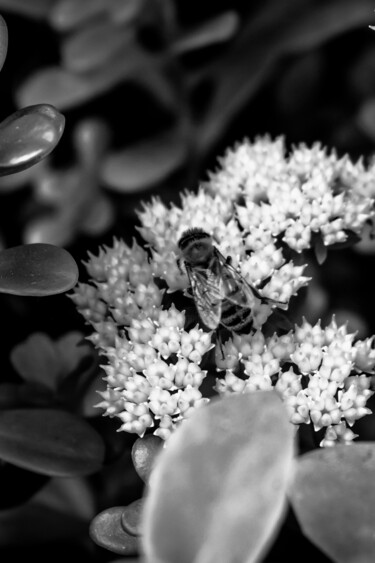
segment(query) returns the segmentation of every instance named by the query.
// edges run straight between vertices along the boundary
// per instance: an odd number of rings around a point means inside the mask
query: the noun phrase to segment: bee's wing
[[[223,297],[236,304],[242,307],[252,308],[254,305],[255,297],[263,303],[267,303],[276,305],[280,307],[285,304],[263,296],[259,293],[257,289],[250,285],[232,265],[224,257],[216,247],[215,249],[215,255],[217,259],[217,267],[220,268],[220,273],[218,273],[218,278],[222,279],[222,289]]]
[[[203,322],[209,329],[214,330],[218,327],[221,319],[221,302],[222,300],[218,286],[218,283],[215,276],[206,270],[201,272],[196,268],[192,268],[187,264],[185,264],[190,283],[192,293],[197,310],[200,317]]]
[[[263,299],[256,290],[252,288],[235,268],[231,265],[219,251],[216,247],[215,252],[216,263],[215,267],[218,271],[216,273],[217,277],[220,281],[220,290],[222,295],[222,299],[225,298],[241,307],[252,308],[255,302],[255,297]]]

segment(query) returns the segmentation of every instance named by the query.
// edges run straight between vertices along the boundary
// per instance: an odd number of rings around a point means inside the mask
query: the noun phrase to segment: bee
[[[266,302],[277,303],[272,300],[261,296],[257,290],[251,286],[247,282],[231,264],[231,257],[225,258],[213,244],[212,237],[201,228],[193,228],[185,231],[179,240],[178,245],[190,283],[190,288],[199,317],[207,328],[215,330],[221,325],[227,330],[237,333],[245,333],[250,332],[252,325],[252,310],[257,299]]]

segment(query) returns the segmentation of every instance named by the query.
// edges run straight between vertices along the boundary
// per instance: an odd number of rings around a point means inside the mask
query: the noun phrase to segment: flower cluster
[[[337,441],[348,443],[357,436],[349,428],[359,419],[372,412],[365,404],[373,392],[370,388],[371,380],[369,376],[375,365],[375,355],[371,346],[372,339],[354,342],[355,334],[348,334],[345,325],[338,327],[334,319],[324,330],[319,323],[313,326],[305,320],[292,331],[282,336],[274,335],[267,338],[259,331],[246,337],[236,335],[226,344],[228,353],[219,363],[225,374],[217,379],[216,388],[220,394],[227,394],[270,389],[274,388],[280,395],[289,413],[290,421],[296,425],[312,423],[315,431],[326,429],[321,445],[328,446]]]
[[[251,307],[253,332],[248,335],[235,335],[223,344],[216,339],[216,355],[209,368],[227,371],[217,379],[216,390],[220,393],[240,392],[273,387],[283,396],[295,424],[313,422],[315,429],[328,428],[324,446],[336,440],[347,441],[353,437],[342,422],[350,424],[368,412],[364,404],[370,395],[367,375],[375,363],[371,340],[354,345],[354,337],[333,323],[324,330],[318,326],[309,328],[306,322],[293,332],[265,339],[265,324],[278,307],[286,310],[293,295],[309,282],[299,256],[305,249],[312,248],[317,240],[327,246],[346,240],[349,232],[360,235],[366,223],[372,219],[374,208],[370,192],[371,169],[323,150],[320,145],[295,147],[287,157],[283,139],[271,140],[266,136],[251,143],[246,140],[221,158],[221,166],[199,190],[182,194],[181,205],[166,205],[156,197],[139,211],[140,226],[138,230],[144,241],[130,246],[116,239],[112,247],[101,249],[97,257],[91,255],[86,265],[92,283],[79,285],[71,296],[84,318],[94,328],[90,338],[106,359],[105,365],[107,388],[99,405],[107,415],[118,417],[122,423],[121,429],[143,435],[148,429],[165,439],[194,408],[207,402],[199,389],[207,373],[202,367],[202,358],[207,364],[207,352],[214,346],[215,336],[203,329],[189,292],[189,280],[177,245],[182,235],[189,228],[200,228],[211,236],[214,244],[250,286],[256,289]]]

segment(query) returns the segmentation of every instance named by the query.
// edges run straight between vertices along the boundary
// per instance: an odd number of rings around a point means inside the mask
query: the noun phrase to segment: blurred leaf
[[[57,390],[59,385],[63,379],[75,370],[84,357],[91,354],[91,347],[87,344],[80,346],[83,339],[83,334],[77,331],[66,334],[54,342],[47,334],[36,332],[32,334],[24,341],[14,347],[11,353],[11,361],[14,367],[25,381],[40,383],[53,391]]]
[[[239,17],[237,13],[233,11],[228,11],[214,17],[208,21],[201,24],[195,28],[186,32],[173,43],[171,49],[176,54],[183,54],[190,51],[206,47],[213,44],[227,41],[235,35],[239,27]]]
[[[38,216],[28,222],[24,229],[23,236],[23,240],[26,245],[42,243],[58,246],[66,246],[73,242],[77,232],[73,225],[72,217],[58,212],[52,212],[47,215]]]
[[[1,15],[0,16],[0,71],[2,67],[6,58],[8,45],[8,35],[7,26],[5,21]]]
[[[77,369],[80,364],[84,359],[93,355],[93,351],[92,347],[88,342],[84,340],[84,335],[79,331],[69,331],[55,341],[55,345],[58,351],[61,368],[67,375],[70,374]]]
[[[87,213],[85,217],[81,217],[80,231],[91,236],[99,236],[111,227],[114,222],[115,216],[113,205],[107,197],[103,196],[98,196],[97,198],[93,199],[87,207]]]
[[[73,72],[85,72],[90,71],[104,64],[111,64],[111,60],[119,49],[123,49],[131,45],[135,38],[133,29],[116,25],[112,22],[104,20],[78,30],[77,32],[66,37],[61,46],[61,52],[63,65],[69,70]]]
[[[138,538],[125,532],[121,524],[121,519],[122,513],[125,507],[113,507],[103,511],[97,515],[91,523],[90,528],[90,535],[94,542],[103,547],[113,552],[124,555],[126,554],[132,555],[137,553],[139,542]]]
[[[47,296],[65,292],[73,287],[78,279],[78,267],[72,256],[65,249],[46,244],[29,244],[0,250],[0,292],[26,296]]]
[[[111,132],[108,124],[100,118],[87,118],[79,121],[74,130],[73,137],[74,144],[77,154],[77,158],[80,165],[91,170],[92,169],[97,169],[100,160],[102,156],[106,151],[110,143]]]
[[[95,516],[95,505],[93,493],[88,484],[87,478],[79,477],[73,477],[63,478],[59,477],[52,479],[47,487],[40,494],[40,496],[48,507],[60,512],[76,517],[88,522]]]
[[[21,107],[42,99],[62,109],[69,109],[92,99],[124,80],[131,78],[134,74],[138,74],[146,71],[149,65],[153,66],[155,57],[132,45],[131,47],[127,46],[112,59],[110,65],[105,64],[91,72],[79,75],[60,67],[49,67],[38,70],[24,81],[18,89],[16,93],[17,104]]]
[[[136,77],[137,86],[143,87],[151,97],[153,97],[160,105],[165,107],[169,112],[178,115],[181,111],[181,98],[177,90],[170,79],[167,74],[162,72],[157,66],[148,68],[147,73],[139,73]]]
[[[181,135],[175,131],[162,133],[133,145],[115,153],[111,153],[105,158],[102,171],[102,179],[111,188],[124,193],[140,191],[158,183],[163,180],[183,164],[186,154],[186,145]]]
[[[41,407],[50,406],[53,398],[50,391],[45,386],[29,383],[0,383],[0,409],[7,409],[27,407],[33,406],[34,407]]]
[[[0,175],[6,175],[15,173],[30,167],[42,160],[54,149],[60,140],[63,133],[65,122],[64,116],[57,111],[53,106],[46,104],[37,104],[18,110],[0,123]]]
[[[157,456],[161,450],[163,442],[159,437],[152,435],[147,435],[142,438],[137,438],[132,448],[132,460],[136,471],[144,482],[148,482],[149,478]]]
[[[56,391],[61,374],[58,353],[51,338],[47,335],[42,333],[32,333],[26,340],[14,347],[11,353],[11,361],[15,369],[22,377],[26,381],[41,383],[50,389]]]
[[[19,384],[7,382],[3,382],[5,383],[0,383],[0,409],[4,409],[13,408],[20,404],[19,391]]]
[[[27,169],[5,176],[0,176],[0,192],[3,193],[14,191],[25,186],[28,183],[32,183],[35,178],[39,173],[48,158],[48,157],[38,163]]]
[[[338,563],[354,563],[375,561],[375,490],[373,486],[375,470],[375,444],[371,442],[364,442],[350,445],[340,445],[330,448],[313,451],[298,458],[294,480],[291,486],[291,501],[304,534],[326,554]]]
[[[0,8],[6,11],[13,12],[21,15],[38,19],[46,17],[51,7],[55,2],[57,0],[0,0]]]
[[[198,84],[202,78],[214,81],[214,95],[207,114],[197,125],[196,137],[199,144],[198,150],[201,154],[207,152],[226,129],[233,118],[244,105],[248,103],[272,71],[276,62],[288,53],[297,53],[314,48],[338,34],[368,24],[370,14],[374,9],[372,0],[334,0],[328,3],[302,2],[298,0],[290,0],[286,2],[262,1],[260,12],[246,22],[238,36],[235,43],[228,53],[205,68],[194,77],[193,83]]]
[[[104,456],[104,445],[99,435],[82,419],[66,411],[47,409],[16,409],[0,412],[0,458],[19,466],[45,475],[56,476],[71,476],[86,475],[98,471],[102,464]]]
[[[124,508],[121,517],[121,523],[124,530],[128,533],[135,536],[140,536],[142,533],[141,524],[141,520],[142,512],[144,504],[144,499],[139,499]]]
[[[288,27],[284,29],[284,44],[283,48],[285,52],[296,52],[310,50],[340,34],[353,29],[368,26],[370,13],[374,11],[374,3],[370,0],[357,0],[354,2],[351,0],[331,0],[330,2],[320,3],[311,2],[308,10],[301,11],[295,17],[290,19]]]
[[[364,100],[359,109],[358,113],[356,117],[356,123],[360,130],[372,140],[375,140],[375,96]]]
[[[49,15],[49,23],[59,31],[65,32],[85,24],[93,17],[105,12],[106,8],[106,3],[111,0],[82,0],[78,2],[75,0],[62,0],[53,2],[55,3]]]
[[[147,0],[108,0],[107,5],[108,9],[110,18],[118,25],[131,24],[138,14],[140,14],[147,4]]]
[[[144,550],[150,561],[189,563],[228,563],[240,561],[258,561],[280,524],[286,502],[285,492],[292,468],[293,440],[294,431],[290,423],[284,405],[274,391],[236,395],[223,399],[215,399],[206,407],[196,410],[175,432],[169,440],[167,446],[158,458],[151,476],[143,514]]]

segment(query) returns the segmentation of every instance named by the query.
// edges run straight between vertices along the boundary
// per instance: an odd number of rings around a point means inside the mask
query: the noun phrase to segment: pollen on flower
[[[70,296],[92,331],[88,337],[104,359],[106,390],[99,405],[106,415],[119,418],[120,430],[142,435],[149,431],[166,440],[193,410],[209,401],[202,394],[202,384],[209,373],[218,375],[215,388],[219,395],[273,389],[282,397],[293,425],[312,424],[315,430],[327,429],[322,446],[340,442],[349,443],[355,436],[347,427],[370,412],[366,402],[373,393],[368,382],[375,371],[374,337],[355,343],[355,335],[348,333],[346,325],[338,326],[334,318],[324,329],[319,322],[312,325],[305,319],[286,334],[269,334],[276,308],[287,312],[292,299],[311,279],[304,274],[303,255],[318,242],[327,247],[346,241],[350,233],[360,236],[365,226],[374,216],[374,187],[375,164],[353,163],[347,155],[341,158],[318,143],[309,147],[301,143],[288,150],[284,139],[266,136],[238,143],[219,158],[217,171],[211,172],[196,192],[184,191],[179,203],[165,204],[159,197],[143,203],[139,212],[138,240],[129,245],[119,239],[99,250],[97,256],[90,254],[85,264],[90,281],[76,286]],[[182,235],[190,228],[200,229],[210,237],[209,244],[222,259],[222,265],[210,273],[207,293],[215,291],[215,299],[203,303],[207,307],[229,298],[220,268],[240,280],[248,290],[244,309],[250,311],[245,334],[238,333],[221,336],[224,324],[217,306],[217,329],[208,333],[196,302],[191,275],[192,268],[179,244]],[[215,353],[208,354],[215,345]]]

